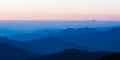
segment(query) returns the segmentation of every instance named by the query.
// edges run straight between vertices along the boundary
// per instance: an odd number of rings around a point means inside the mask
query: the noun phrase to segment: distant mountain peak
[[[85,27],[83,28],[79,28],[76,30],[92,30],[96,28]]]
[[[93,18],[92,22],[96,22],[95,18],[94,20]]]
[[[65,50],[62,52],[60,53],[69,54],[77,54],[86,53],[88,51],[84,50],[72,49],[67,49],[69,50]]]
[[[50,41],[55,40],[62,40],[62,39],[57,37],[51,36],[50,36],[46,38],[41,39],[44,40],[52,40]]]
[[[64,31],[72,31],[76,29],[73,28],[68,28],[66,29],[62,30]]]
[[[107,31],[113,33],[118,33],[116,34],[120,33],[120,28],[118,26],[117,28],[113,28]]]
[[[120,31],[120,27],[116,28],[112,28],[111,30],[115,30],[113,31],[118,30]]]

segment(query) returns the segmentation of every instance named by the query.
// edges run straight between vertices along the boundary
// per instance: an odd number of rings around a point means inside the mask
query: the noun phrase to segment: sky
[[[94,19],[100,21],[120,21],[120,0],[0,0],[0,20],[56,20],[54,21],[59,20],[90,20]]]

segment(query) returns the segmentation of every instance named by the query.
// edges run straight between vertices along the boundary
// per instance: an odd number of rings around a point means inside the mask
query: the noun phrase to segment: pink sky
[[[120,3],[119,5],[120,0],[0,0],[0,20],[88,20],[95,19],[101,21],[105,21],[103,20],[110,21],[119,21],[120,19]]]

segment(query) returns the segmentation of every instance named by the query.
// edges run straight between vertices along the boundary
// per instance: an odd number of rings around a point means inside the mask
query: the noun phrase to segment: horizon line
[[[67,21],[66,22],[72,21],[77,22],[120,22],[120,20],[98,20],[94,19],[88,20],[36,20],[32,19],[28,20],[30,19],[26,20],[22,19],[24,20],[0,20],[1,21],[17,21],[15,22],[19,21],[17,22],[28,21],[38,21],[45,22],[43,21],[47,22],[45,21],[50,22],[58,22],[56,21],[61,22]]]

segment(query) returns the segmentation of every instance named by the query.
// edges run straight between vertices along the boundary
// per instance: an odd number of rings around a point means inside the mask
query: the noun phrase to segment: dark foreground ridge
[[[120,60],[120,53],[114,53],[114,54],[107,56],[103,57],[97,60]]]
[[[34,57],[35,56],[37,56],[37,54],[32,53],[25,50],[20,49],[16,47],[10,46],[9,45],[0,43],[0,60],[22,60]]]
[[[92,52],[82,51],[74,49],[68,49],[70,50],[65,50],[62,52],[56,54],[46,55],[38,57],[31,59],[27,59],[30,60],[96,60],[101,57],[106,56],[112,53],[108,52]]]

